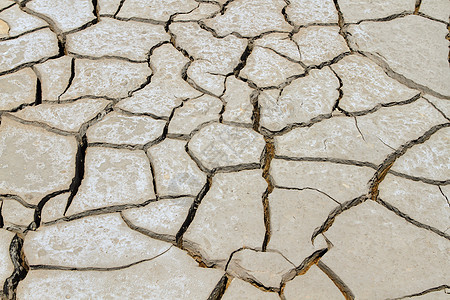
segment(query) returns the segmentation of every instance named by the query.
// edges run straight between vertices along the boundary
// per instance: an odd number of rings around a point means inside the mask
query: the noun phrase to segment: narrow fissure
[[[240,61],[236,67],[234,68],[233,73],[235,77],[239,77],[240,72],[245,66],[247,62],[247,60],[251,53],[254,47],[254,42],[251,38],[248,42],[247,46],[244,51],[240,58]]]
[[[444,124],[436,125],[427,131],[420,137],[414,140],[408,142],[404,144],[397,150],[388,156],[378,168],[371,180],[369,182],[370,186],[368,196],[370,199],[375,201],[377,198],[379,193],[378,188],[381,182],[382,182],[394,163],[397,159],[407,152],[408,149],[418,144],[421,144],[428,140],[432,135],[438,131],[443,128],[450,127],[450,123],[446,123]]]
[[[346,300],[351,300],[355,299],[355,297],[353,293],[347,285],[343,282],[341,278],[339,278],[337,274],[332,271],[327,265],[320,260],[317,263],[318,268],[327,275],[330,279],[342,293]]]
[[[265,233],[264,240],[262,246],[262,251],[266,251],[268,243],[269,243],[271,235],[270,210],[269,196],[272,192],[274,188],[274,184],[270,175],[270,168],[271,162],[275,155],[275,148],[274,141],[272,137],[264,136],[264,139],[266,143],[264,156],[263,157],[263,170],[262,175],[268,185],[266,190],[263,194],[262,199],[263,208],[264,212],[264,217]]]
[[[3,200],[1,200],[0,203],[0,228],[3,228],[4,226],[4,221],[2,213],[3,204]]]
[[[416,220],[412,218],[408,215],[402,212],[397,208],[378,197],[375,201],[383,206],[408,222],[418,227],[432,232],[436,234],[449,240],[450,240],[450,235],[434,227],[427,225]]]
[[[60,102],[60,100],[61,96],[65,94],[70,87],[72,83],[75,76],[75,58],[72,58],[71,63],[70,71],[71,71],[69,79],[66,87],[62,93],[58,96],[58,102]]]
[[[35,230],[40,227],[41,223],[41,220],[42,210],[46,203],[53,198],[61,194],[66,193],[70,191],[70,189],[64,189],[66,190],[62,190],[51,193],[42,198],[38,204],[34,212],[33,222],[28,226],[27,230]]]
[[[116,11],[113,16],[115,18],[116,18],[123,6],[125,2],[125,0],[121,0]]]
[[[25,278],[29,270],[29,266],[24,253],[23,248],[24,239],[17,234],[13,238],[10,245],[9,251],[10,255],[14,268],[12,275],[5,280],[3,287],[3,297],[8,300],[16,300],[16,292],[19,282]]]
[[[229,275],[225,274],[224,274],[215,287],[207,299],[210,300],[218,300],[222,299],[222,298],[225,293],[226,289],[231,281],[232,279],[229,278]]]
[[[422,1],[423,0],[416,0],[414,12],[414,13],[416,16],[419,12]]]
[[[33,104],[38,105],[42,104],[42,89],[41,82],[39,78],[40,77],[37,77],[36,82],[36,88],[35,103]]]
[[[76,154],[75,165],[75,175],[69,188],[70,190],[70,194],[68,198],[66,206],[63,215],[65,216],[71,204],[73,199],[77,193],[83,179],[85,170],[85,162],[86,152],[88,144],[87,141],[86,134],[85,134],[79,138],[78,145],[78,149]]]
[[[207,176],[207,180],[205,184],[202,188],[199,193],[194,200],[188,212],[188,214],[180,229],[179,230],[176,235],[176,241],[177,247],[182,248],[183,248],[183,241],[182,239],[184,234],[194,219],[195,215],[200,204],[203,199],[206,195],[210,189],[212,184],[213,175],[208,174]]]
[[[345,22],[344,17],[339,5],[338,0],[333,0],[338,16],[338,23],[339,29],[340,27],[339,33],[344,39],[346,43],[348,48],[352,51],[352,49],[350,46],[350,42],[349,44],[347,33],[345,29]]]

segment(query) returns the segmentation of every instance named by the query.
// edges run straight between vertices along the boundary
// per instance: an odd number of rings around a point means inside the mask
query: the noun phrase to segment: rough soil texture
[[[0,299],[8,299],[334,299],[450,299],[450,138],[449,0],[439,0],[107,0],[0,0]]]

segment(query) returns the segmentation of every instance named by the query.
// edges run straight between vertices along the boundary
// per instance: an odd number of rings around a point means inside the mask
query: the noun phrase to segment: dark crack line
[[[450,121],[450,117],[445,114],[442,110],[438,108],[435,104],[425,97],[421,97],[424,99],[432,106],[445,118],[449,121]]]
[[[96,209],[86,210],[82,212],[63,217],[47,222],[43,222],[41,226],[48,226],[62,222],[67,222],[80,219],[86,217],[120,212],[127,209],[143,207],[150,203],[158,201],[154,198],[141,203],[135,204],[127,204],[115,205],[97,208]],[[185,196],[187,195],[183,195],[183,197]]]
[[[271,235],[271,226],[270,209],[269,196],[272,192],[274,188],[273,180],[270,174],[270,168],[271,162],[275,155],[275,146],[274,141],[272,137],[264,136],[265,146],[263,155],[262,160],[262,170],[263,168],[262,176],[267,183],[267,188],[262,196],[262,201],[264,216],[265,233],[262,248],[263,253],[267,250],[267,246],[270,241]]]
[[[49,26],[41,26],[27,31],[25,31],[19,34],[13,36],[9,36],[0,38],[0,42],[5,41],[7,41],[14,40],[30,33],[31,33],[44,29],[49,28]]]
[[[23,245],[24,241],[22,237],[17,234],[13,237],[10,245],[9,250],[10,255],[14,268],[12,275],[5,280],[3,287],[3,294],[6,300],[16,300],[16,292],[19,282],[25,278],[29,270],[29,266],[24,253],[23,249]]]
[[[344,95],[343,88],[343,82],[341,78],[337,73],[332,67],[328,68],[331,70],[337,79],[339,83],[339,85],[337,89],[338,93],[338,97],[336,100],[335,104],[333,105],[332,112],[339,108],[340,101],[341,101]]]
[[[416,89],[434,96],[441,99],[445,99],[449,100],[450,96],[446,96],[435,91],[406,77],[394,71],[385,60],[381,57],[377,55],[370,52],[358,51],[356,52],[360,54],[369,59],[383,69],[387,76],[408,87],[412,89]]]
[[[355,297],[353,293],[350,289],[335,272],[326,265],[326,264],[319,260],[317,263],[318,268],[330,278],[330,279],[341,292],[344,296],[346,300],[351,300],[355,299]]]
[[[288,282],[292,280],[296,277],[305,274],[311,268],[313,264],[315,264],[327,253],[329,249],[327,248],[323,248],[318,250],[317,250],[311,255],[303,260],[301,264],[293,269],[284,274],[283,273],[282,280],[280,286],[280,291],[283,291],[286,284]]]
[[[14,6],[15,5],[17,4],[15,3],[11,3],[11,4],[1,9],[0,8],[0,13]]]
[[[123,6],[125,2],[125,0],[120,0],[120,2],[116,11],[113,15],[113,18],[116,18]]]
[[[34,212],[33,222],[28,226],[27,230],[32,230],[34,231],[41,226],[41,220],[42,210],[46,203],[53,198],[59,195],[70,192],[70,189],[64,189],[66,190],[62,190],[51,193],[43,197],[39,202]]]
[[[78,142],[78,149],[76,154],[75,163],[75,175],[69,188],[70,190],[70,194],[68,198],[67,203],[63,215],[65,216],[74,198],[78,191],[84,177],[85,169],[85,162],[87,146],[88,146],[87,141],[86,135],[85,134],[77,138]]]
[[[431,226],[420,222],[412,218],[408,215],[400,211],[400,210],[389,203],[385,201],[380,198],[377,198],[376,202],[380,204],[400,217],[419,228],[427,230],[447,239],[450,240],[450,235],[447,234],[434,227]]]
[[[125,56],[113,55],[92,56],[91,55],[77,54],[79,53],[68,51],[67,55],[77,59],[79,59],[98,60],[106,60],[111,59],[120,60],[132,63],[147,63],[146,59],[141,60],[131,59]],[[162,41],[166,43],[168,42],[166,41]]]
[[[23,119],[20,118],[7,112],[3,114],[5,115],[4,116],[17,122],[22,124],[29,125],[40,128],[59,135],[66,136],[72,136],[77,132],[73,132],[62,130],[58,128],[50,126],[48,124],[38,121],[30,121]],[[35,102],[34,102],[30,104],[25,106],[22,106],[21,109],[23,109],[26,107],[36,106]]]
[[[47,60],[59,58],[63,56],[65,54],[56,54],[58,55],[48,56],[33,61],[24,63],[5,71],[1,71],[0,73],[0,77],[1,76],[14,73],[21,70],[25,68],[34,66],[36,64],[40,64],[46,62]]]
[[[227,274],[224,274],[217,284],[216,285],[211,293],[207,299],[210,300],[218,300],[222,299],[222,298],[225,293],[226,289],[233,278]]]
[[[176,240],[176,236],[168,234],[162,234],[154,232],[142,227],[136,226],[121,213],[121,217],[129,228],[153,239],[154,239],[170,243],[180,249],[186,251],[188,255],[192,257],[199,265],[200,267],[209,268],[216,268],[220,266],[213,262],[209,261],[204,257],[202,255],[198,249],[198,245],[192,242],[187,240],[183,240],[183,244],[180,248]]]
[[[4,219],[2,214],[3,204],[3,199],[1,199],[0,202],[0,228],[3,228],[5,224],[4,223]]]
[[[7,198],[14,200],[18,202],[23,206],[27,208],[35,209],[38,206],[31,204],[27,203],[27,202],[20,197],[21,196],[10,194],[0,194],[0,199],[3,198]]]
[[[335,203],[340,205],[341,203],[334,198],[328,194],[316,188],[307,187],[301,188],[294,187],[290,187],[275,185],[274,187],[278,189],[291,190],[302,191],[306,190],[310,190],[318,192],[322,194],[327,197]]]
[[[75,58],[72,58],[71,60],[71,64],[70,71],[71,71],[67,86],[66,87],[62,93],[57,97],[58,102],[60,102],[60,98],[65,94],[70,87],[72,83],[75,76]]]
[[[341,204],[332,210],[323,224],[319,227],[315,229],[312,235],[311,239],[312,243],[318,235],[321,234],[325,233],[331,226],[334,222],[336,217],[345,211],[364,202],[369,199],[364,195],[358,197],[351,200],[345,202]]]
[[[179,248],[183,248],[183,236],[194,219],[195,216],[199,206],[201,202],[206,195],[210,189],[212,184],[213,175],[208,174],[206,182],[194,200],[188,212],[188,214],[180,229],[179,230],[176,235],[176,241],[177,245]]]
[[[364,142],[366,142],[365,138],[358,125],[357,119],[356,117],[352,117],[354,118],[355,126],[360,135]]]
[[[410,141],[402,145],[399,149],[395,151],[386,158],[379,166],[377,170],[372,178],[369,182],[370,186],[368,196],[370,199],[375,200],[377,199],[379,191],[378,190],[380,183],[382,182],[394,163],[397,159],[407,152],[408,149],[416,145],[421,144],[425,142],[435,133],[441,129],[448,127],[450,127],[450,123],[447,123],[434,126],[417,139]]]
[[[114,271],[126,269],[136,265],[156,259],[161,256],[168,252],[174,245],[170,245],[167,249],[153,257],[145,259],[140,260],[126,265],[114,267],[68,267],[64,266],[46,265],[30,265],[30,270],[50,270],[73,271],[79,271],[83,272],[88,271],[98,271],[102,272],[107,271]]]
[[[363,19],[356,22],[349,22],[344,25],[359,25],[364,22],[385,22],[408,16],[412,14],[414,12],[410,11],[404,11],[404,12],[393,14],[385,17],[377,18],[373,18]]]
[[[298,161],[321,162],[329,162],[339,164],[351,165],[361,167],[368,167],[378,171],[379,166],[373,163],[364,161],[349,160],[345,159],[324,157],[290,157],[282,155],[275,155],[275,159],[290,161]],[[393,175],[399,177],[414,181],[418,181],[426,183],[432,185],[450,185],[450,180],[435,180],[427,178],[413,176],[399,172],[389,169],[388,173]]]
[[[242,54],[240,58],[240,61],[235,68],[234,67],[233,73],[236,78],[238,78],[241,71],[246,65],[248,58],[250,55],[254,47],[254,41],[250,39],[251,40],[248,40],[247,46]]]
[[[443,191],[441,187],[442,186],[438,186],[439,189],[444,198],[445,198],[448,205],[450,208],[450,203],[448,198]]]
[[[339,111],[343,113],[345,116],[352,117],[364,116],[370,114],[371,114],[383,108],[398,106],[407,105],[412,103],[418,100],[422,97],[422,93],[419,93],[406,100],[400,101],[396,101],[384,103],[379,103],[373,107],[369,109],[359,111],[349,112],[339,107]]]
[[[348,48],[351,50],[350,44],[348,39],[348,35],[345,28],[345,22],[344,17],[339,5],[338,0],[333,0],[338,16],[338,23],[339,29],[340,27],[339,33],[344,39],[346,43]]]
[[[98,23],[100,20],[99,7],[98,0],[92,0],[93,9],[92,13],[95,17]]]
[[[416,16],[419,12],[422,1],[423,0],[416,0],[414,12],[414,13]]]
[[[423,291],[418,293],[412,294],[406,296],[395,298],[391,298],[386,300],[397,300],[409,298],[421,296],[425,295],[429,293],[435,292],[443,290],[450,289],[450,285],[439,285],[441,286],[434,287]]]

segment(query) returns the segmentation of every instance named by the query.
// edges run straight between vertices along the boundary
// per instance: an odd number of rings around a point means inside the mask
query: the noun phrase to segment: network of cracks
[[[440,299],[449,299],[450,287],[450,184],[450,119],[449,0],[271,0],[0,0],[0,267],[1,299]]]

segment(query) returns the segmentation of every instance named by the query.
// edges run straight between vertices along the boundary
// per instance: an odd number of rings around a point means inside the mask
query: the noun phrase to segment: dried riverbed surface
[[[450,138],[449,0],[209,0],[0,0],[0,299],[370,299],[450,299]]]

